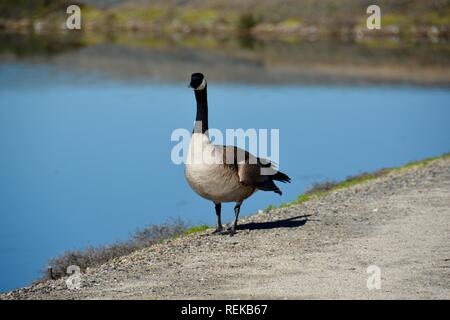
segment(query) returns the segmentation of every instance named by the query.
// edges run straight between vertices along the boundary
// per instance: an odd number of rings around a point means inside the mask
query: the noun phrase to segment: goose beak
[[[192,88],[192,87],[189,83],[187,86],[188,88]]]

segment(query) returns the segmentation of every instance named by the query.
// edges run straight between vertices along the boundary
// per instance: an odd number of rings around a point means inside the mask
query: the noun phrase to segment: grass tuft
[[[39,280],[57,279],[67,275],[66,271],[69,266],[74,265],[79,266],[82,272],[91,267],[95,267],[103,264],[112,259],[127,255],[135,251],[163,241],[164,240],[174,238],[181,235],[193,233],[202,230],[204,230],[205,226],[191,227],[183,220],[179,219],[171,219],[166,223],[158,225],[151,225],[145,228],[138,230],[126,241],[117,242],[111,245],[95,247],[91,246],[80,250],[69,250],[58,256],[49,260],[48,265],[50,267],[43,272],[43,277]]]
[[[386,175],[390,173],[414,167],[423,167],[436,160],[450,158],[450,153],[448,153],[440,156],[412,162],[397,168],[386,168],[378,170],[372,173],[365,172],[354,176],[347,177],[344,181],[338,182],[330,180],[327,180],[313,184],[305,193],[298,196],[296,200],[288,203],[282,203],[278,206],[270,205],[263,210],[266,213],[278,208],[284,208],[303,203],[315,198],[320,198],[337,190],[351,187],[352,186],[364,183]]]
[[[189,235],[195,233],[204,231],[212,227],[208,226],[209,225],[201,225],[199,226],[195,226],[185,231],[184,230],[184,235]]]

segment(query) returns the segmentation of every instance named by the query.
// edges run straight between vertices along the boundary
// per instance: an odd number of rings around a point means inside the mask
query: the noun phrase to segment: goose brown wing
[[[223,146],[224,164],[231,166],[235,169],[239,177],[241,183],[266,191],[272,191],[281,195],[281,191],[275,184],[273,180],[277,180],[283,182],[290,182],[290,178],[286,174],[279,172],[273,164],[269,160],[256,157],[247,151],[234,146]]]

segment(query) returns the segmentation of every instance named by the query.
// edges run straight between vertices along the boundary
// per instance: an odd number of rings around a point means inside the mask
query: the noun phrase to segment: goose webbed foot
[[[232,236],[236,233],[234,228],[233,227],[229,227],[227,228],[217,228],[210,234],[215,235],[228,235]]]
[[[234,236],[232,235],[236,234],[236,225],[235,225],[228,227],[226,230],[226,234],[231,235],[229,236]]]
[[[218,227],[211,233],[214,234],[221,234],[225,231],[224,230],[222,226]]]

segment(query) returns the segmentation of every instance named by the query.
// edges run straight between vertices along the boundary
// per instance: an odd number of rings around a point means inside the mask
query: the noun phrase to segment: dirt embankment
[[[64,279],[46,282],[0,295],[0,299],[153,299],[195,298],[204,299],[237,298],[249,299],[358,298],[426,298],[450,299],[450,157],[421,166],[392,172],[384,177],[332,193],[319,199],[314,199],[300,205],[255,215],[242,220],[237,234],[233,237],[213,235],[208,231],[168,241],[115,260],[81,274],[81,289],[69,291]],[[369,290],[367,285],[369,265],[379,267],[381,288]]]

